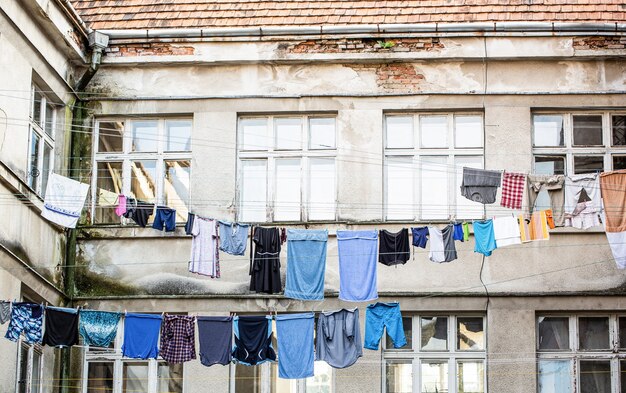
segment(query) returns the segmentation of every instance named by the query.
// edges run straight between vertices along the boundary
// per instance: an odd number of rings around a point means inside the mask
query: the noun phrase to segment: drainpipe
[[[108,43],[108,36],[96,31],[91,31],[88,36],[89,46],[91,50],[91,61],[88,68],[78,81],[74,87],[77,97],[72,105],[72,124],[70,136],[70,144],[69,177],[79,181],[88,176],[82,175],[83,157],[88,158],[89,151],[85,150],[83,141],[91,136],[75,130],[80,130],[86,114],[85,103],[81,98],[81,94],[98,70],[101,63],[102,54]],[[66,236],[66,248],[64,276],[64,289],[72,305],[75,294],[75,281],[77,241],[77,229],[68,229]],[[64,348],[61,357],[61,393],[69,393],[72,388],[71,352],[69,348]]]

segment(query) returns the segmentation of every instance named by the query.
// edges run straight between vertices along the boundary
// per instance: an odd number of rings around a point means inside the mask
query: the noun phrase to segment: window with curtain
[[[57,120],[57,110],[58,104],[55,104],[48,94],[38,87],[33,84],[31,92],[31,110],[29,126],[29,149],[27,179],[28,185],[40,196],[44,197],[49,176],[53,168],[54,152],[54,142]]]

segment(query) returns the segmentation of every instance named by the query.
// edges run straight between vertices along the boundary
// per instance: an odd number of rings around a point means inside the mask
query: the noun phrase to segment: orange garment
[[[600,186],[604,208],[606,219],[605,228],[606,232],[621,232],[626,231],[626,169],[615,171],[600,173]]]
[[[525,222],[523,215],[519,215],[518,219],[520,227],[520,235],[522,243],[532,241],[545,240],[549,240],[549,234],[546,210],[541,211],[536,211],[531,214],[530,222]]]
[[[546,216],[547,224],[550,229],[554,229],[555,227],[554,219],[553,218],[553,214],[551,209],[546,209],[545,212]]]

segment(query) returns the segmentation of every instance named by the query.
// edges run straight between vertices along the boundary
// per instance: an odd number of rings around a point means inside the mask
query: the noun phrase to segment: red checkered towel
[[[504,172],[503,176],[501,206],[513,209],[521,209],[524,190],[526,183],[526,175],[522,173],[518,173]]]

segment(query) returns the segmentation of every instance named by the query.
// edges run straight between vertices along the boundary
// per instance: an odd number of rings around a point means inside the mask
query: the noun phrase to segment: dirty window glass
[[[176,222],[184,222],[187,218],[189,202],[191,160],[164,160],[165,170],[164,193],[166,205],[176,210]]]
[[[439,361],[423,361],[421,365],[421,393],[439,393],[448,392],[448,363]]]
[[[169,364],[160,362],[157,369],[158,386],[157,393],[182,393],[183,389],[183,364]]]
[[[420,116],[419,120],[420,122],[420,131],[421,147],[426,148],[444,148],[448,147],[448,143],[447,139],[448,133],[447,120],[447,116]]]
[[[570,393],[572,390],[572,379],[571,362],[568,360],[540,360],[538,363],[538,393]]]
[[[138,160],[131,162],[131,194],[137,199],[145,202],[154,203],[156,200],[156,176],[157,160]]]
[[[122,393],[148,393],[148,362],[123,362],[123,374]]]
[[[414,145],[413,140],[413,117],[407,116],[386,116],[386,148],[413,148]]]
[[[268,141],[267,118],[251,118],[247,119],[240,119],[241,136],[241,150],[267,150],[268,146]]]
[[[538,349],[543,350],[565,350],[570,348],[569,341],[569,317],[538,317]]]
[[[482,147],[482,118],[479,116],[454,116],[455,128],[455,147],[460,148]]]
[[[578,115],[573,117],[573,145],[578,146],[595,146],[602,145],[602,116],[598,115]]]
[[[277,221],[296,221],[300,220],[301,193],[301,170],[300,159],[276,159],[276,186],[274,204],[274,219]]]
[[[54,137],[53,132],[54,134],[55,122],[55,107],[47,102],[45,109],[45,131],[50,137]]]
[[[403,329],[407,343],[406,345],[400,348],[394,348],[393,341],[388,334],[385,334],[385,348],[388,350],[412,350],[412,325],[413,317],[402,317]]]
[[[619,317],[619,339],[620,343],[619,347],[622,348],[626,348],[626,317]]]
[[[457,350],[484,350],[484,336],[483,317],[457,317]]]
[[[305,379],[305,391],[308,393],[333,393],[333,389],[332,376],[333,371],[332,367],[323,361],[314,361],[314,376]]]
[[[134,121],[132,124],[132,151],[139,152],[156,152],[158,147],[158,121]]]
[[[462,361],[458,363],[458,393],[485,393],[484,382],[484,366],[483,362]]]
[[[262,366],[248,366],[240,364],[235,364],[234,366],[235,393],[261,393],[262,384],[261,383]]]
[[[41,174],[42,181],[41,184],[41,195],[45,196],[48,180],[51,172],[52,163],[53,149],[49,144],[44,142],[43,158]]]
[[[430,219],[446,219],[449,215],[449,200],[447,166],[447,156],[422,156],[420,159],[420,184],[421,206],[421,218],[425,220]],[[411,205],[410,210],[414,209]]]
[[[123,148],[123,144],[124,122],[103,122],[98,123],[98,153],[118,152],[122,152]]]
[[[266,222],[267,186],[267,160],[241,160],[242,170],[242,188],[240,192],[241,210],[241,220],[247,222]]]
[[[445,351],[449,348],[447,343],[448,335],[448,317],[420,317],[421,325],[421,349],[428,351],[430,350],[435,351]]]
[[[614,155],[612,158],[613,165],[612,168],[614,170],[626,169],[626,156],[622,155]]]
[[[43,103],[43,96],[41,92],[37,89],[35,88],[34,90],[32,110],[33,111],[32,116],[33,121],[39,125],[40,126],[42,125],[41,122],[42,121],[41,110]]]
[[[386,360],[385,370],[386,368],[386,393],[404,393],[413,391],[412,361],[409,359],[397,359],[392,360]]]
[[[574,173],[576,174],[591,173],[602,172],[604,165],[604,156],[574,156]]]
[[[609,317],[580,317],[578,321],[579,323],[579,346],[582,350],[605,349],[609,349],[610,344],[609,333]]]
[[[564,146],[564,139],[563,116],[559,115],[535,115],[533,118],[533,146],[539,147],[544,146],[546,147],[551,146],[553,147]]]
[[[611,370],[610,361],[582,360],[580,362],[580,393],[611,393]]]
[[[191,151],[191,138],[192,122],[188,120],[170,120],[166,122],[166,142],[165,151]]]
[[[412,161],[413,157],[388,157],[385,162],[386,172],[386,205],[387,207],[386,216],[388,220],[413,218],[414,173]]]
[[[612,118],[612,146],[622,146],[626,145],[626,115],[613,115]]]
[[[333,220],[335,217],[335,201],[336,197],[335,186],[335,162],[334,158],[311,158],[309,162],[310,180],[309,215],[309,219],[314,220]]]
[[[87,385],[87,393],[113,393],[114,362],[88,362]]]
[[[31,142],[29,162],[30,162],[29,168],[29,172],[28,183],[30,187],[35,188],[37,183],[37,179],[40,175],[39,165],[40,149],[40,142],[41,138],[36,132],[31,132]]]
[[[311,118],[309,121],[309,149],[333,149],[336,147],[335,124],[335,118]]]
[[[275,140],[275,148],[282,150],[298,150],[302,149],[302,118],[274,118]]]
[[[97,162],[97,187],[98,193],[95,211],[95,223],[108,223],[119,222],[119,217],[115,214],[114,207],[117,203],[118,196],[122,191],[122,162]]]

